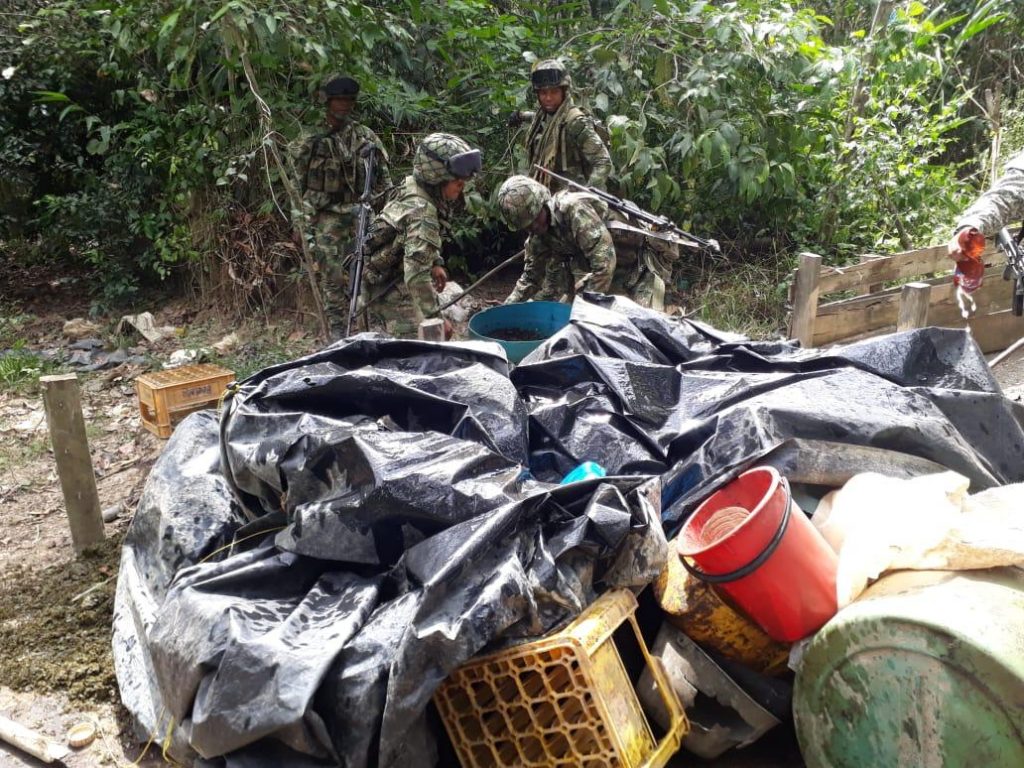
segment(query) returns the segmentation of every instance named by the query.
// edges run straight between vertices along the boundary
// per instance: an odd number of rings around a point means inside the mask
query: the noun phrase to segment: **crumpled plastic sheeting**
[[[656,473],[663,475],[663,519],[674,530],[702,499],[790,437],[817,439],[884,448],[929,459],[969,477],[975,490],[1024,479],[1024,409],[1004,398],[968,331],[930,328],[885,336],[822,350],[803,350],[790,343],[741,341],[691,321],[670,319],[623,298],[588,294],[576,300],[569,324],[530,355],[511,375],[530,412],[530,465],[538,479],[554,481],[583,459],[597,461],[611,474]]]
[[[873,580],[890,570],[970,570],[1024,564],[1024,483],[991,488],[975,495],[967,495],[968,480],[952,471],[901,480],[873,473],[859,474],[823,499],[813,521],[839,556],[836,583],[838,604],[841,608],[853,602]]]
[[[145,736],[155,735],[161,742],[170,731],[170,717],[162,703],[149,646],[146,639],[165,601],[168,587],[178,571],[213,556],[219,548],[230,545],[234,534],[246,519],[219,470],[220,462],[216,415],[207,410],[193,415],[179,425],[151,472],[123,545],[114,609],[113,640],[115,669],[123,701],[129,704]],[[180,731],[174,731],[179,753],[186,749]]]
[[[437,754],[426,711],[432,693],[449,672],[480,650],[544,634],[576,615],[603,588],[644,586],[657,576],[668,551],[659,518],[660,487],[656,478],[615,478],[555,487],[530,479],[518,462],[526,458],[525,410],[507,377],[507,365],[495,346],[383,340],[365,334],[293,363],[265,370],[242,383],[220,422],[222,470],[210,460],[218,429],[210,414],[192,415],[176,431],[149,479],[140,507],[146,527],[130,537],[119,578],[114,648],[123,700],[151,735],[171,734],[181,756],[194,749],[210,765],[432,766]],[[168,568],[160,570],[157,590],[142,571],[156,552],[183,553],[167,591]],[[184,504],[193,518],[222,520],[205,542],[173,525]],[[147,687],[131,683],[128,673],[150,681]],[[231,487],[245,503],[244,511],[232,502]],[[181,466],[202,471],[201,483]]]

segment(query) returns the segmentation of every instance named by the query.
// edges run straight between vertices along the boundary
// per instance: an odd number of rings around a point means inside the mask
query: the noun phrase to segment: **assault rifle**
[[[610,208],[652,227],[655,231],[670,233],[691,243],[717,254],[721,250],[717,240],[701,238],[683,230],[665,216],[656,215],[646,211],[630,201],[623,200],[595,187],[584,185],[562,176],[539,165],[533,165],[536,169],[554,179],[559,181],[568,186],[594,196],[606,203]]]
[[[1007,261],[1003,274],[1003,280],[1013,280],[1012,299],[1012,313],[1016,316],[1024,316],[1024,247],[1020,244],[1024,236],[1024,224],[1020,233],[1014,238],[1005,227],[997,234],[996,239],[998,246],[1006,255]]]
[[[350,270],[349,298],[346,337],[351,335],[354,322],[358,314],[358,303],[361,287],[370,219],[373,213],[371,202],[376,170],[377,148],[373,143],[367,142],[360,150],[365,175],[363,191],[359,202],[360,206],[356,234],[356,243]]]

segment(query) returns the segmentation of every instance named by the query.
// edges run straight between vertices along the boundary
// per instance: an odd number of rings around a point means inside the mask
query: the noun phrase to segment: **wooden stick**
[[[78,381],[75,374],[48,375],[40,378],[47,421],[68,517],[74,549],[79,554],[90,545],[103,541],[105,535],[95,478],[83,419]]]
[[[525,253],[525,249],[523,249],[488,272],[453,299],[438,308],[435,312],[435,314],[439,313],[456,303],[469,294],[494,275],[516,261],[524,257]]]
[[[62,745],[58,744],[14,721],[0,715],[0,739],[45,763],[52,763],[65,758],[70,754],[70,750]]]
[[[901,331],[926,327],[931,291],[931,285],[920,282],[912,282],[902,286],[900,297],[896,330]]]
[[[799,257],[799,266],[797,271],[790,331],[790,337],[798,340],[802,346],[808,348],[813,346],[814,328],[817,310],[821,264],[822,256],[811,253],[801,253]]]

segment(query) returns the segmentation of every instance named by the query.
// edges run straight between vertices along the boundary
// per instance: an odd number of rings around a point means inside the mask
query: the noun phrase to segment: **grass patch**
[[[33,315],[21,313],[11,309],[9,305],[0,305],[0,351],[11,348],[17,349],[20,345],[24,345],[25,341],[21,336],[22,330],[26,324],[35,319]]]
[[[0,358],[0,388],[19,393],[35,393],[38,388],[38,380],[39,376],[51,374],[59,370],[59,364],[52,361],[43,360],[24,349],[15,349]]]
[[[690,311],[697,310],[697,318],[719,329],[741,333],[755,339],[771,339],[784,335],[787,322],[786,302],[791,264],[783,254],[762,261],[739,263],[719,263],[701,273],[686,298],[685,304]]]

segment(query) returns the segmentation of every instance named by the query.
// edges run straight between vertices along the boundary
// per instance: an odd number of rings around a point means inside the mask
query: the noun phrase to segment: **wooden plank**
[[[819,291],[818,288],[822,256],[812,253],[801,253],[796,277],[790,328],[790,337],[798,340],[803,347],[811,346],[814,335]]]
[[[866,263],[886,258],[888,257],[877,254],[861,254],[859,261],[861,263]],[[868,285],[866,291],[868,293],[875,293],[884,290],[884,284],[880,282]]]
[[[813,344],[819,346],[875,332],[887,332],[895,329],[898,318],[899,297],[902,287],[897,287],[883,292],[825,304],[818,307]],[[932,285],[928,311],[928,324],[946,327],[965,327],[955,297],[955,290],[949,275],[920,282]],[[1009,283],[1001,279],[1002,267],[994,267],[987,270],[982,287],[973,295],[978,307],[977,316],[1001,311],[1009,306],[1010,298]]]
[[[901,331],[926,327],[929,307],[929,298],[933,286],[926,283],[912,282],[902,286],[898,308],[898,314],[896,330]]]
[[[976,342],[983,352],[987,354],[1001,351],[1024,335],[1024,318],[1013,315],[1009,309],[1000,312],[970,319],[967,323]]]
[[[874,472],[905,479],[944,471],[944,467],[927,459],[896,451],[874,447],[828,441],[798,438],[789,438],[761,459],[758,464],[773,466],[791,482],[840,487],[854,475],[863,472]]]
[[[83,419],[78,381],[75,373],[40,377],[47,421],[68,517],[74,549],[78,554],[89,546],[103,540],[105,535],[93,468]]]
[[[438,341],[445,341],[444,324],[444,320],[440,318],[423,320],[420,324],[418,330],[418,335],[421,340]]]
[[[904,280],[943,271],[951,271],[953,264],[948,255],[948,247],[945,244],[896,254],[886,258],[873,258],[858,264],[840,268],[830,267],[823,269],[819,286],[821,295],[844,291],[868,292],[870,287],[887,281]],[[1004,263],[1005,257],[990,244],[984,254],[985,264]]]

